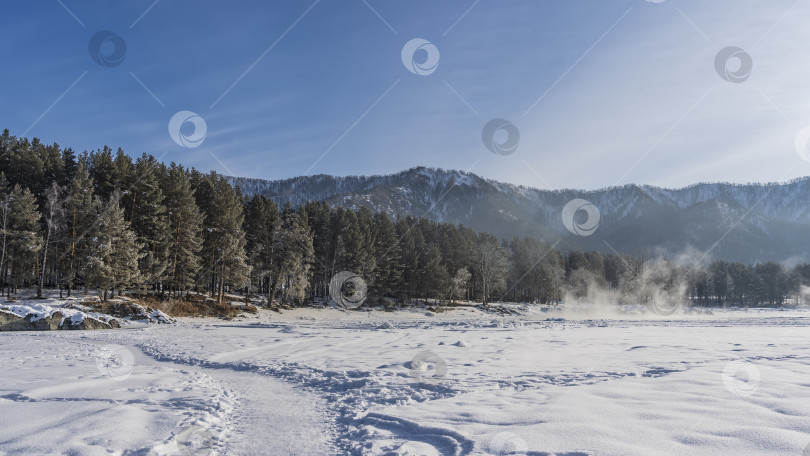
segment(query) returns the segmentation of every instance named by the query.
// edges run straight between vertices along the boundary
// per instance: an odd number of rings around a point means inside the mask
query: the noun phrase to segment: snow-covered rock
[[[17,305],[0,305],[0,331],[82,330],[87,329],[107,329],[120,328],[119,322],[112,317],[104,314],[86,313],[80,310],[68,308],[57,308],[41,304],[19,304]]]

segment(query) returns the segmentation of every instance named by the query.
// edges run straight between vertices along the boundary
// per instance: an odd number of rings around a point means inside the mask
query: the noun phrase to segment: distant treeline
[[[551,303],[607,292],[619,302],[644,303],[666,294],[701,304],[746,306],[779,305],[801,296],[803,286],[810,283],[810,264],[787,268],[777,263],[749,265],[716,261],[707,267],[674,265],[664,260],[591,252],[560,252],[550,242],[527,237],[505,240],[461,226],[412,217],[392,217],[363,208],[355,211],[315,202],[280,208],[264,196],[245,197],[221,175],[160,163],[147,153],[133,161],[128,155],[108,148],[76,155],[72,149],[14,137],[6,129],[0,137],[0,283],[9,297],[21,288],[35,288],[40,296],[43,288],[58,288],[69,295],[77,289],[98,289],[103,297],[126,290],[180,297],[191,291],[207,293],[221,301],[225,292],[239,292],[265,297],[268,302],[298,305],[329,296],[329,283],[338,272],[351,271],[367,284],[367,302],[430,300],[448,302],[459,300]]]

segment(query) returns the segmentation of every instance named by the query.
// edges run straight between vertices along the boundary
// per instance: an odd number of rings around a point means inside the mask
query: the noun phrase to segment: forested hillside
[[[269,303],[298,305],[329,296],[329,284],[338,272],[349,271],[359,276],[367,287],[367,301],[409,303],[415,300],[451,302],[457,300],[555,303],[563,299],[606,293],[620,302],[657,302],[686,299],[712,305],[779,305],[800,297],[804,285],[810,283],[810,266],[802,264],[790,269],[772,261],[753,265],[722,262],[678,265],[652,257],[572,251],[563,254],[556,243],[530,237],[503,239],[459,225],[410,216],[392,218],[386,211],[373,212],[364,206],[354,210],[314,201],[280,207],[264,195],[245,196],[224,177],[214,172],[206,174],[174,163],[165,165],[146,153],[134,160],[120,149],[115,152],[108,148],[77,154],[69,148],[11,136],[7,129],[0,138],[0,281],[7,296],[29,289],[41,297],[43,288],[58,288],[65,294],[96,289],[103,298],[126,290],[179,300],[189,292],[206,293],[220,302],[228,291],[263,297]]]
[[[382,176],[346,176],[312,175],[274,181],[237,177],[228,178],[248,195],[261,194],[282,205],[288,202],[296,206],[314,200],[356,210],[365,206],[373,212],[385,212],[391,217],[412,215],[446,223],[463,224],[477,231],[490,232],[502,238],[529,236],[556,242],[561,250],[599,251],[612,254],[608,244],[618,251],[639,256],[650,250],[673,259],[689,249],[711,250],[711,258],[752,263],[771,261],[810,261],[810,214],[806,202],[810,196],[810,178],[801,178],[786,183],[752,184],[700,183],[677,189],[632,184],[589,191],[571,189],[543,190],[489,180],[468,172],[418,167],[394,174]],[[599,229],[590,236],[570,236],[560,217],[562,207],[574,198],[588,200],[600,211]],[[725,242],[714,245],[721,236]],[[538,185],[547,185],[539,178]]]

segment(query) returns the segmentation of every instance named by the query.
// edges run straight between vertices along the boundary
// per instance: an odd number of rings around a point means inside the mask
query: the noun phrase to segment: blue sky
[[[0,51],[5,58],[0,78],[0,128],[78,150],[120,146],[133,157],[147,152],[168,161],[227,174],[272,179],[308,174],[387,174],[420,165],[465,170],[494,179],[541,188],[599,188],[617,184],[638,183],[675,187],[703,181],[781,181],[810,174],[810,164],[795,151],[796,135],[810,124],[810,27],[810,3],[784,0],[647,1],[643,0],[512,1],[508,0],[422,1],[364,0],[250,1],[166,0],[122,1],[34,0],[6,3],[0,22]],[[482,128],[495,117],[511,122],[521,134],[517,151],[507,155],[494,154],[482,143]],[[438,66],[427,75],[412,74],[402,62],[402,47],[414,37],[431,42],[439,52]],[[205,121],[206,135],[197,148],[187,148],[173,140],[167,126],[178,111],[192,111]],[[730,45],[742,49],[754,62],[749,77],[740,83],[725,81],[714,67],[717,53]],[[96,64],[87,48],[92,37],[102,29],[115,33],[127,45],[123,61],[115,67]],[[190,136],[194,126],[185,122],[180,132]],[[99,54],[108,55],[115,46],[108,41]],[[735,72],[740,62],[732,58],[727,68]],[[422,50],[413,57],[418,64],[426,57]]]

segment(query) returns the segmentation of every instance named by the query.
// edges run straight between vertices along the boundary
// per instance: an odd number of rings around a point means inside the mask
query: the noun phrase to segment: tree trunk
[[[37,282],[37,299],[42,298],[42,283],[40,279],[42,275],[40,270],[39,255],[37,254],[35,258],[35,267]]]
[[[219,304],[222,304],[223,300],[224,290],[224,277],[225,261],[223,257],[221,260],[220,274],[219,281],[218,300]]]

